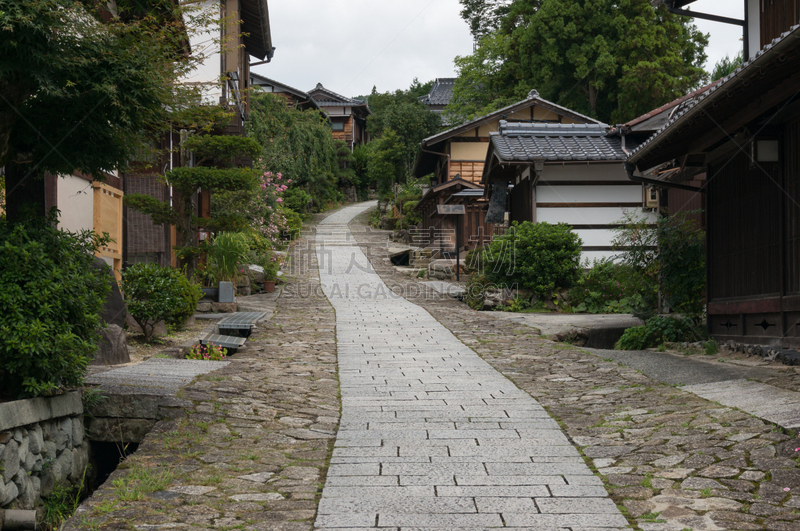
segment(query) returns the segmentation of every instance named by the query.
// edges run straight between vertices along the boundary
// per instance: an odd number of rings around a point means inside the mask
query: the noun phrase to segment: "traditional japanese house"
[[[707,309],[709,333],[717,339],[791,347],[800,347],[800,166],[800,26],[796,26],[762,49],[741,67],[673,116],[665,126],[633,152],[628,159],[628,171],[633,179],[647,174],[654,168],[662,168],[659,177],[673,183],[684,183],[701,173],[706,173],[707,237]]]
[[[368,143],[370,138],[366,128],[366,121],[371,112],[365,101],[348,98],[327,89],[320,83],[312,90],[307,92],[329,116],[332,133],[335,139],[344,141],[351,150],[357,145]]]
[[[449,103],[451,99],[456,78],[437,78],[434,82],[433,86],[427,95],[420,97],[420,102],[427,106],[430,111],[442,116],[445,108]],[[448,125],[443,118],[443,125]]]
[[[527,99],[461,125],[454,127],[422,140],[420,153],[416,159],[414,173],[419,179],[432,173],[431,186],[416,209],[428,208],[428,205],[445,204],[454,192],[452,187],[443,186],[458,177],[461,187],[466,183],[474,185],[474,189],[484,189],[481,180],[489,148],[491,134],[499,130],[501,122],[512,123],[597,124],[596,120],[541,98],[537,91],[532,91]],[[483,213],[489,204],[472,192],[469,198],[460,195],[462,201],[469,199],[471,206],[466,210],[472,213],[460,217],[423,215],[421,226],[422,231],[438,230],[452,235],[451,247],[455,246],[455,219],[460,219],[466,244],[462,248],[474,247],[496,232],[505,223],[501,220],[491,223],[484,222],[485,215],[477,215],[478,209]]]
[[[288,105],[301,110],[312,109],[319,109],[317,102],[308,94],[285,84],[279,82],[251,72],[250,77],[250,83],[253,90],[276,94],[286,99]]]
[[[468,250],[488,243],[493,233],[493,225],[486,226],[483,220],[487,203],[483,195],[483,187],[455,176],[455,178],[428,189],[414,209],[420,213],[423,221],[412,235],[414,245],[421,247],[430,247],[448,254],[455,253],[457,235],[460,235],[460,251]],[[446,213],[452,210],[447,208],[452,205],[463,205],[464,214]]]
[[[207,31],[193,36],[191,42],[192,50],[205,56],[206,60],[181,83],[199,85],[206,103],[229,105],[237,110],[225,133],[236,135],[244,135],[244,123],[249,115],[249,102],[252,77],[250,71],[251,65],[269,62],[274,54],[269,17],[268,0],[207,0],[202,3],[203,9],[220,14],[219,24],[210,24]],[[126,206],[123,211],[122,232],[120,239],[123,264],[148,262],[177,265],[172,247],[177,237],[173,227],[153,224],[149,216]],[[124,193],[145,194],[166,202],[174,200],[174,193],[158,175],[181,164],[179,148],[182,139],[180,131],[173,131],[154,142],[154,146],[164,154],[156,159],[138,160],[128,172],[121,175]],[[207,216],[210,209],[210,193],[201,190],[197,196],[198,216]],[[260,60],[252,63],[251,58]]]
[[[609,135],[610,128],[605,124],[512,123],[501,122],[499,131],[490,135],[490,143],[481,183],[487,187],[487,198],[505,208],[509,221],[528,222],[567,223],[583,241],[582,259],[588,261],[614,256],[617,252],[612,247],[614,232],[628,213],[645,220],[655,220],[655,203],[649,203],[642,184],[629,180],[622,166],[626,158],[620,137]]]

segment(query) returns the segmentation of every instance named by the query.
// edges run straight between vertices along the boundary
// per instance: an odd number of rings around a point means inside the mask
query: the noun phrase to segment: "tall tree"
[[[152,136],[168,124],[167,109],[178,107],[187,95],[175,81],[194,67],[193,60],[184,59],[186,36],[180,9],[168,0],[118,0],[116,13],[109,13],[105,3],[76,0],[0,0],[0,141],[0,167],[5,166],[7,215],[10,220],[18,219],[26,205],[40,215],[44,213],[43,173],[68,174],[78,171],[102,179],[103,172],[123,168],[128,160],[133,160]]]
[[[495,31],[482,40],[479,49],[470,56],[457,58],[456,63],[460,75],[448,113],[452,119],[462,120],[524,98],[530,90],[537,89],[543,97],[606,122],[626,121],[682,95],[701,84],[707,78],[702,66],[706,58],[704,50],[708,40],[690,21],[668,13],[664,5],[655,10],[647,0],[515,0]]]
[[[460,14],[463,19],[468,23],[471,32],[476,42],[480,41],[486,36],[496,31],[500,28],[501,21],[509,14],[511,4],[513,0],[458,0],[462,7]]]
[[[418,99],[423,86],[416,79],[408,91],[398,90],[393,93],[373,93],[369,98],[368,102],[373,113],[368,119],[368,130],[373,137],[379,139],[391,131],[396,136],[389,142],[385,142],[380,146],[391,146],[392,160],[399,160],[401,164],[401,174],[410,175],[413,169],[413,164],[417,154],[421,140],[437,132],[441,124],[441,119],[439,115],[430,111]],[[398,159],[398,148],[400,154]]]

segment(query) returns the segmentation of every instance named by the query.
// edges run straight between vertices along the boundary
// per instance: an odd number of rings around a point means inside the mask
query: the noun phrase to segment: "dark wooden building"
[[[483,187],[455,176],[455,178],[426,190],[423,196],[414,209],[422,215],[422,221],[414,235],[414,244],[421,247],[431,247],[447,253],[454,253],[456,248],[456,236],[459,231],[461,236],[459,253],[489,243],[494,232],[494,225],[485,223],[484,219],[488,202],[483,196]],[[439,207],[445,205],[464,205],[465,215],[443,215],[439,213]]]
[[[372,114],[366,102],[346,97],[325,88],[321,83],[307,93],[317,102],[320,108],[328,114],[333,135],[335,139],[344,141],[351,150],[356,146],[369,142],[370,138],[366,128],[367,117]]]
[[[633,152],[628,160],[628,169],[632,176],[660,166],[665,179],[683,184],[704,172],[707,210],[707,304],[709,333],[717,339],[800,348],[800,26],[796,26],[763,49],[733,74],[725,78],[671,118],[667,125]],[[764,0],[764,4],[779,4]]]
[[[266,77],[253,73],[250,74],[251,79],[250,83],[252,88],[256,93],[261,92],[271,93],[279,95],[285,99],[289,107],[296,108],[301,110],[314,109],[319,109],[319,105],[309,94],[287,85]]]

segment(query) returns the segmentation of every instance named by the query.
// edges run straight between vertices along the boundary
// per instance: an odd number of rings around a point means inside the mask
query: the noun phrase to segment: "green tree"
[[[513,0],[458,0],[462,7],[460,14],[463,19],[469,24],[471,33],[477,42],[488,35],[499,29],[501,22],[508,14]]]
[[[290,191],[294,188],[301,188],[312,197],[312,208],[320,211],[326,202],[335,198],[338,183],[339,159],[336,143],[332,137],[326,116],[318,110],[299,110],[288,106],[285,99],[275,94],[253,94],[251,101],[251,110],[250,119],[246,124],[247,135],[260,143],[263,147],[260,157],[262,166],[291,180]]]
[[[125,198],[126,204],[150,216],[155,224],[165,223],[176,226],[178,256],[189,277],[193,276],[197,257],[200,252],[197,236],[201,227],[214,231],[230,228],[241,229],[247,222],[235,216],[227,216],[223,218],[201,218],[197,216],[196,191],[200,189],[216,192],[253,190],[259,181],[258,172],[249,168],[237,166],[235,161],[242,158],[255,158],[261,151],[261,146],[251,138],[232,136],[198,135],[187,139],[182,146],[182,151],[194,153],[195,166],[184,165],[165,172],[163,179],[177,192],[173,205],[143,194],[128,194]]]
[[[372,137],[380,140],[390,132],[394,135],[385,142],[378,143],[374,146],[374,154],[387,149],[391,152],[378,155],[384,163],[389,160],[400,166],[396,169],[397,182],[405,182],[406,178],[412,174],[414,162],[419,150],[419,144],[423,139],[436,133],[441,125],[440,115],[431,112],[419,100],[418,94],[429,84],[422,85],[415,79],[408,91],[398,90],[393,93],[378,93],[374,90],[368,101],[373,114],[368,118],[367,128]]]
[[[355,181],[358,194],[360,200],[366,200],[368,196],[369,187],[377,183],[370,179],[369,170],[369,162],[372,155],[372,151],[369,145],[359,145],[354,148],[352,156],[352,168],[355,175]]]
[[[17,221],[26,205],[40,216],[44,215],[43,173],[68,174],[79,171],[102,180],[103,172],[124,168],[128,160],[134,160],[154,135],[168,126],[168,109],[177,107],[194,95],[192,90],[175,82],[195,66],[194,59],[182,57],[186,34],[181,9],[168,0],[120,0],[116,3],[119,16],[107,19],[106,3],[77,0],[0,0],[0,26],[3,36],[0,40],[0,167],[4,166],[7,189],[7,217]]]
[[[715,81],[721,79],[732,73],[743,64],[744,60],[743,55],[743,51],[740,51],[737,55],[732,58],[726,55],[726,56],[716,63],[710,75],[710,80]]]
[[[369,179],[377,184],[378,192],[383,195],[390,192],[394,183],[404,183],[408,175],[405,165],[406,155],[406,143],[393,130],[389,129],[378,139],[371,142],[372,153],[368,163],[368,169]]]
[[[482,40],[479,49],[471,56],[456,58],[459,75],[453,99],[447,110],[452,119],[461,120],[525,97],[534,88],[545,98],[610,123],[626,121],[674,99],[699,86],[707,78],[702,66],[706,58],[704,50],[708,40],[690,21],[669,13],[664,6],[654,9],[648,0],[515,0],[500,24],[500,28]],[[488,92],[484,95],[472,96],[472,92]]]

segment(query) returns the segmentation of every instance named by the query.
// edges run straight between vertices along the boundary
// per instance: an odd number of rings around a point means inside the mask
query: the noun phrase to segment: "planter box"
[[[201,289],[203,293],[203,298],[209,298],[216,301],[219,295],[219,288],[204,288],[206,287],[202,288]]]
[[[218,302],[223,303],[233,303],[235,296],[235,290],[233,282],[228,282],[220,281],[219,284],[219,289]]]

